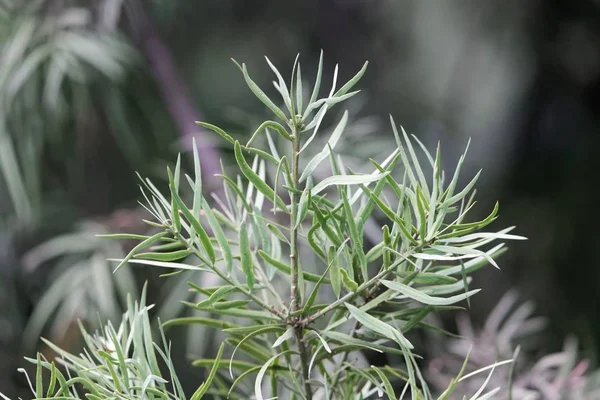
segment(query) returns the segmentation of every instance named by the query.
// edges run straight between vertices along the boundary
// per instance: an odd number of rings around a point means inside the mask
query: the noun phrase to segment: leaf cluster
[[[365,72],[367,64],[338,89],[336,67],[328,94],[321,97],[322,54],[310,97],[305,96],[301,68],[296,58],[289,83],[267,58],[276,80],[272,83],[282,99],[276,103],[251,78],[245,65],[236,63],[250,89],[273,114],[273,119],[261,123],[245,145],[212,123],[198,122],[202,126],[215,132],[232,145],[240,174],[231,176],[222,168],[223,198],[214,197],[215,207],[203,196],[199,154],[194,146],[194,174],[184,174],[180,157],[172,170],[168,167],[169,189],[165,195],[149,179],[142,179],[143,205],[154,219],[147,222],[157,233],[147,236],[116,234],[108,237],[139,240],[139,244],[118,263],[115,272],[130,262],[169,269],[174,275],[185,270],[202,271],[216,275],[221,283],[211,288],[189,281],[189,288],[201,296],[201,301],[185,303],[191,308],[209,313],[209,317],[188,317],[168,321],[163,325],[200,324],[222,331],[228,348],[213,359],[197,359],[193,365],[211,368],[209,376],[216,384],[203,386],[208,394],[222,395],[222,388],[227,386],[229,395],[299,399],[361,399],[379,397],[429,399],[435,398],[418,366],[420,357],[410,333],[417,328],[441,329],[427,322],[429,314],[457,308],[480,290],[471,287],[471,273],[488,264],[498,267],[495,259],[505,250],[503,241],[525,239],[509,233],[513,227],[496,232],[482,231],[498,217],[498,205],[482,220],[469,222],[479,173],[463,187],[458,184],[466,152],[461,156],[452,175],[441,170],[441,149],[431,154],[423,144],[390,121],[397,147],[379,160],[371,159],[371,171],[360,173],[347,167],[342,156],[335,151],[349,119],[345,112],[325,145],[306,161],[301,156],[319,133],[322,122],[329,110],[359,92],[351,91]],[[361,357],[363,351],[375,351],[404,360],[401,365],[374,366],[349,361]],[[376,224],[382,232],[377,243],[366,242],[365,225]],[[326,160],[330,166],[330,176],[313,182],[313,171]],[[466,379],[464,367],[438,399],[449,399],[461,378]],[[470,399],[488,399],[497,389],[484,393],[488,379]],[[267,149],[252,145],[261,134],[267,138]],[[271,135],[279,135],[288,148],[276,147]],[[492,371],[507,360],[483,369]],[[192,204],[183,200],[189,192]],[[195,258],[196,263],[181,262]]]

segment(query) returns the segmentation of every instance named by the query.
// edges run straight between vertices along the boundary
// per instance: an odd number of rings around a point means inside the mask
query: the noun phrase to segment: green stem
[[[282,313],[277,310],[252,293],[250,290],[236,283],[233,279],[229,277],[218,269],[211,265],[207,263],[213,272],[219,276],[223,280],[229,284],[236,287],[244,294],[252,300],[257,304],[267,311],[273,314],[283,320],[285,319]],[[177,233],[176,238],[181,242],[185,244],[187,248],[193,252],[196,256],[203,260],[203,257],[201,252],[181,236],[181,234]]]
[[[298,230],[296,218],[298,217],[299,195],[298,191],[299,179],[299,166],[300,146],[299,129],[294,125],[293,139],[292,170],[291,176],[292,180],[291,185],[294,190],[290,192],[291,207],[290,230],[290,244],[291,286],[290,295],[291,299],[290,312],[294,313],[301,310],[302,302],[301,294],[298,286],[300,273],[298,247]],[[307,400],[312,400],[312,389],[308,377],[309,355],[303,339],[303,325],[300,324],[295,327],[294,332],[300,358],[302,377],[302,381],[304,385],[305,395]],[[302,314],[296,318],[302,319]]]
[[[301,323],[304,326],[308,325],[344,303],[349,301],[362,294],[367,290],[378,284],[382,278],[383,278],[388,274],[413,253],[420,251],[422,245],[411,249],[408,249],[404,255],[404,258],[400,258],[387,268],[382,270],[375,276],[369,280],[363,283],[357,288],[355,292],[350,292],[314,314],[305,318]]]

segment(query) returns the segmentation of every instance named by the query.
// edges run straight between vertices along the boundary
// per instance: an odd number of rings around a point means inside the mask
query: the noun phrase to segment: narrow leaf
[[[251,252],[246,225],[242,224],[240,227],[239,238],[241,258],[242,269],[246,277],[246,284],[248,285],[249,291],[253,289],[255,278],[254,274],[254,270]]]

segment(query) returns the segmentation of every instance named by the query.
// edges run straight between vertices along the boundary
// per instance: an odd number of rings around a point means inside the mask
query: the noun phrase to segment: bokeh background
[[[388,114],[431,148],[441,141],[445,168],[451,170],[471,137],[465,177],[482,168],[477,213],[483,217],[499,199],[501,225],[514,225],[529,241],[516,243],[500,261],[502,272],[489,267],[477,273],[475,285],[484,289],[472,306],[475,323],[481,322],[508,289],[517,289],[522,299],[535,301],[537,313],[550,321],[542,347],[549,352],[559,349],[566,334],[577,335],[582,353],[595,365],[600,337],[600,272],[598,256],[600,216],[597,186],[600,181],[600,2],[595,0],[489,1],[299,0],[275,1],[237,0],[175,1],[159,0],[1,0],[0,5],[0,392],[28,397],[25,377],[15,371],[24,356],[44,347],[37,339],[41,334],[66,347],[78,349],[76,319],[119,318],[125,293],[149,280],[151,297],[163,319],[179,314],[177,285],[138,267],[113,277],[107,258],[117,258],[132,245],[95,239],[94,233],[122,231],[143,232],[136,171],[164,185],[164,166],[189,149],[194,136],[199,144],[207,191],[219,189],[213,176],[221,157],[226,165],[232,156],[213,135],[198,128],[193,121],[204,120],[225,128],[240,139],[252,132],[267,112],[247,88],[231,57],[246,63],[254,79],[263,87],[270,87],[271,73],[263,58],[265,54],[288,75],[299,52],[304,78],[313,79],[321,48],[324,52],[325,82],[329,82],[335,65],[340,64],[340,80],[348,79],[369,59],[369,68],[359,87],[363,91],[348,104],[354,114],[345,153],[358,159],[383,151],[393,142]],[[204,351],[189,334],[179,353]],[[193,382],[199,372],[187,368],[184,374]]]

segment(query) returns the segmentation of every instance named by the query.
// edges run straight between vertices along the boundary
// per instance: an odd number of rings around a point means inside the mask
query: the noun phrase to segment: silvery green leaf
[[[254,385],[255,392],[255,396],[257,400],[264,400],[261,387],[263,378],[270,365],[277,359],[284,354],[291,352],[289,350],[277,354],[273,356],[265,363],[263,365],[260,369],[255,380],[255,387]]]
[[[259,162],[258,171],[258,176],[264,181],[266,181],[266,168],[265,161],[261,159]],[[263,193],[259,191],[257,191],[256,196],[254,200],[254,204],[257,209],[262,209],[263,203],[265,198]],[[277,190],[275,186],[274,191],[276,191]]]
[[[194,193],[193,199],[192,212],[196,219],[200,220],[200,210],[202,206],[202,187],[201,166],[196,142],[194,137],[192,140],[193,153],[194,165],[194,173],[195,177],[193,189]]]
[[[304,114],[303,121],[311,114],[314,109],[321,107],[320,111],[325,107],[325,112],[329,109],[336,104],[344,101],[360,92],[361,91],[357,90],[346,94],[342,96],[338,97],[328,98],[321,99],[310,105],[307,109]],[[318,113],[313,120],[309,123],[306,126],[303,130],[303,132],[311,129],[315,126],[318,121]]]
[[[396,149],[379,165],[377,165],[381,168],[376,168],[373,172],[372,174],[376,174],[384,171],[390,164],[394,160],[398,153],[398,149]],[[352,197],[350,199],[350,204],[352,205],[361,198],[363,191],[356,191]],[[391,168],[390,171],[391,173]]]
[[[293,115],[293,111],[291,99],[287,86],[283,78],[279,72],[269,59],[265,55],[265,58],[269,66],[275,74],[278,80],[278,87],[283,99],[285,104],[289,111],[291,115]]]
[[[389,174],[389,172],[385,172],[385,173],[361,175],[336,175],[326,178],[318,184],[312,189],[312,194],[315,195],[319,193],[328,187],[332,185],[347,185],[362,184],[366,184],[377,181],[383,178]]]
[[[464,292],[472,281],[472,277],[468,276],[467,275],[466,279],[450,284],[423,286],[419,287],[419,291],[423,293],[431,296],[435,296],[446,295],[458,292]]]
[[[363,66],[357,73],[353,78],[352,78],[336,92],[336,93],[332,96],[337,97],[341,96],[345,94],[361,79],[365,72],[369,63],[367,60],[363,65]]]
[[[319,60],[318,68],[314,86],[313,89],[309,102],[309,105],[316,101],[320,87],[322,74],[323,60],[323,50],[321,50]]]
[[[348,119],[348,114],[347,110],[346,110],[327,143],[327,145],[316,155],[309,161],[301,175],[299,181],[302,182],[305,180],[328,155],[330,151],[329,148],[333,149],[337,143],[347,123]]]
[[[295,328],[291,327],[285,331],[282,335],[278,337],[271,347],[275,348],[279,346],[286,341],[293,337],[294,333],[294,329]]]
[[[385,280],[380,281],[387,287],[419,302],[428,305],[440,306],[451,305],[464,300],[480,291],[480,289],[472,290],[462,294],[445,298],[435,297],[425,294],[419,290],[399,282]]]
[[[444,201],[443,206],[448,206],[453,204],[463,199],[471,190],[474,186],[480,175],[482,171],[483,170],[479,170],[477,174],[475,176],[467,185],[462,191]]]
[[[428,189],[427,181],[420,165],[420,163],[415,151],[409,138],[402,125],[401,128],[406,144],[408,150],[412,160],[417,175],[426,198],[429,200],[430,196],[429,187]]]
[[[483,238],[473,243],[466,244],[459,246],[462,248],[472,249],[476,249],[486,245],[496,240],[495,238],[491,237],[486,237],[488,238]],[[497,233],[502,235],[507,233],[513,230],[516,227],[512,226],[514,227],[509,227],[499,231]]]
[[[226,270],[227,274],[231,275],[232,271],[233,259],[232,254],[227,237],[225,235],[211,207],[207,204],[206,200],[202,200],[203,208],[209,224],[217,240],[221,249],[222,255],[225,262]]]
[[[385,323],[363,311],[348,303],[344,303],[346,307],[354,318],[366,327],[375,332],[376,332],[385,337],[396,342],[401,346],[408,349],[413,349],[414,347],[404,336],[399,330]]]
[[[417,142],[426,156],[429,162],[431,167],[434,168],[435,163],[433,158],[431,154],[421,140],[419,140],[417,136],[413,134],[411,134],[412,138]]]
[[[300,153],[313,141],[317,133],[321,123],[327,111],[327,106],[323,105],[317,114],[312,122],[304,128],[304,131],[314,128],[312,135],[309,137],[300,150]]]
[[[402,161],[404,165],[406,173],[409,179],[410,183],[413,188],[417,186],[418,184],[416,179],[410,162],[407,156],[403,145],[401,140],[394,120],[390,114],[390,120],[392,128],[396,143],[401,155]]]
[[[308,209],[311,198],[311,191],[312,183],[310,178],[301,196],[300,200],[298,204],[298,209],[294,226],[294,229],[297,229],[301,223],[302,223],[308,212]]]
[[[505,234],[498,232],[499,233],[487,232],[479,232],[481,233],[468,234],[464,236],[460,237],[455,237],[446,239],[442,239],[444,243],[461,243],[468,242],[474,240],[484,239],[503,240],[527,240],[527,238],[522,236],[516,235]]]
[[[252,135],[248,142],[247,141],[246,147],[250,147],[250,146],[262,131],[267,131],[267,127],[273,129],[283,138],[291,141],[292,139],[291,135],[287,132],[284,126],[275,121],[265,121],[258,127]]]
[[[302,114],[303,104],[303,89],[301,73],[301,67],[299,63],[298,65],[296,75],[296,114]]]
[[[468,142],[464,151],[459,160],[452,179],[449,185],[448,184],[447,194],[447,198],[452,197],[457,184],[461,169],[469,149],[471,139],[469,138]]]
[[[282,110],[273,103],[260,88],[250,77],[247,71],[245,63],[240,66],[236,63],[241,70],[243,74],[245,80],[247,84],[253,93],[279,118],[284,121],[288,121],[286,117]]]
[[[239,243],[241,262],[243,272],[246,278],[246,283],[251,291],[254,286],[255,280],[254,267],[252,257],[252,252],[250,247],[247,229],[245,224],[241,224],[239,232]]]
[[[435,235],[434,226],[436,215],[436,211],[438,199],[441,190],[440,183],[441,175],[440,168],[441,170],[440,161],[440,143],[438,142],[436,157],[433,168],[432,185],[432,191],[431,195],[429,211],[427,221],[427,235],[426,239],[429,240]],[[441,210],[440,213],[445,211]]]
[[[460,256],[451,256],[440,254],[436,254],[420,253],[413,255],[417,258],[428,260],[459,260],[463,259],[484,257],[486,260],[499,269],[497,263],[486,253],[482,251],[474,249],[440,245],[432,245],[430,248],[447,254],[460,254]]]
[[[500,361],[477,370],[469,373],[463,376],[459,379],[459,383],[470,378],[480,373],[497,367],[503,365],[508,364],[513,362],[512,358],[507,360],[501,361]]]
[[[204,381],[192,396],[191,396],[190,400],[200,400],[203,396],[209,390],[210,386],[216,375],[218,368],[219,363],[221,359],[225,344],[226,343],[222,343],[219,348],[215,361],[212,368],[210,370],[205,382]]]
[[[329,94],[329,98],[333,97],[333,96],[337,82],[338,70],[338,64],[336,64],[334,70],[332,87]]]
[[[201,271],[211,271],[206,268],[201,267],[177,262],[166,262],[149,260],[135,259],[131,259],[126,262],[134,264],[141,264],[154,266],[166,268],[186,270]],[[108,259],[108,261],[123,262],[123,259]]]

